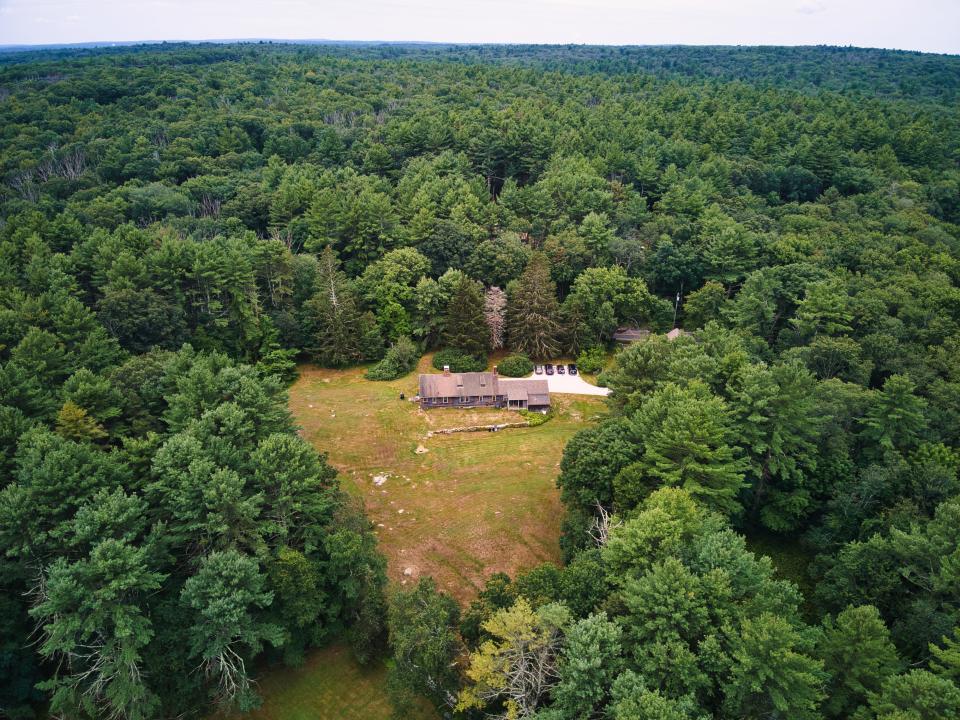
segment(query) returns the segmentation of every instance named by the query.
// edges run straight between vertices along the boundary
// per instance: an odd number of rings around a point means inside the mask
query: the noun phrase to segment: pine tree
[[[825,713],[830,717],[848,717],[859,706],[866,702],[870,694],[879,692],[884,681],[897,671],[899,663],[895,647],[890,639],[889,632],[876,608],[869,605],[849,606],[834,619],[828,615],[823,621],[823,631],[817,644],[817,655],[824,661],[826,670],[831,678],[824,707]]]
[[[797,362],[769,367],[762,364],[746,365],[732,383],[732,405],[738,421],[739,438],[749,463],[748,480],[753,498],[752,507],[768,528],[781,531],[793,528],[810,511],[811,499],[805,480],[807,474],[816,468],[817,454],[816,441],[824,421],[818,413],[814,397],[816,382],[812,374]]]
[[[349,284],[332,249],[328,245],[319,257],[318,291],[304,305],[307,329],[307,349],[320,364],[333,367],[342,367],[360,362],[364,357],[361,327],[361,316],[356,297]]]
[[[58,413],[56,426],[58,434],[70,440],[99,440],[105,438],[107,434],[103,427],[81,407],[71,401],[67,401]]]
[[[741,508],[737,497],[743,485],[746,464],[733,444],[734,436],[730,414],[723,400],[715,396],[698,380],[683,388],[670,382],[652,395],[635,415],[632,422],[637,439],[643,443],[644,453],[638,463],[640,472],[664,485],[683,488],[709,508],[727,514],[736,514]]]
[[[197,572],[186,581],[181,592],[182,603],[192,610],[193,622],[189,629],[191,657],[200,658],[208,678],[213,681],[215,702],[222,707],[238,706],[240,710],[249,710],[258,702],[244,658],[257,654],[266,643],[277,647],[284,641],[281,627],[266,622],[257,611],[270,605],[274,594],[264,588],[265,580],[255,560],[234,549],[224,551],[212,553],[201,560]]]
[[[960,687],[960,625],[954,628],[952,637],[945,636],[941,638],[941,647],[931,643],[928,647],[933,658],[930,664],[931,670],[940,676],[950,680]]]
[[[484,298],[479,285],[465,276],[459,283],[447,306],[445,326],[443,341],[446,346],[475,357],[485,357],[489,349],[489,331],[484,316]]]
[[[143,609],[145,598],[159,589],[166,576],[149,568],[150,550],[113,538],[104,538],[96,544],[88,556],[71,562],[60,556],[47,570],[39,586],[38,603],[31,612],[43,626],[40,653],[66,669],[42,683],[42,688],[51,692],[51,711],[58,716],[71,716],[80,707],[85,707],[91,716],[143,720],[157,715],[157,699],[143,680],[142,670],[145,651],[154,634],[151,621]]]
[[[926,429],[927,423],[924,413],[927,404],[924,399],[914,394],[915,385],[906,375],[892,375],[885,382],[881,391],[875,396],[862,421],[863,429],[860,436],[872,445],[867,450],[877,456],[887,451],[908,449],[916,445],[921,432]]]
[[[599,717],[597,709],[601,707],[610,687],[622,671],[622,627],[608,619],[604,611],[581,620],[571,627],[567,634],[558,670],[561,678],[552,695],[555,707],[564,718]]]
[[[394,657],[388,671],[388,686],[395,704],[408,710],[418,694],[428,697],[441,709],[447,705],[459,683],[457,658],[464,651],[457,631],[460,616],[459,607],[454,599],[438,591],[432,578],[422,579],[411,591],[394,593],[390,598],[388,610],[389,643]]]
[[[545,255],[538,253],[532,257],[509,299],[507,320],[510,345],[514,349],[524,353],[534,359],[545,359],[557,354],[559,347],[560,325],[558,321],[558,307],[555,284],[550,277],[549,263]]]
[[[808,641],[787,619],[770,613],[763,613],[758,617],[745,620],[732,640],[734,665],[726,691],[727,716],[744,718],[779,717],[801,720],[816,720],[821,717],[818,707],[824,696],[822,687],[824,678],[823,663],[807,654]]]

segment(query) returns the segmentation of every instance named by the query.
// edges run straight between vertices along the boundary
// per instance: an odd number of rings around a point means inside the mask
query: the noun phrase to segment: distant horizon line
[[[495,46],[499,47],[522,46],[545,47],[586,47],[631,48],[683,47],[722,48],[838,48],[958,57],[960,53],[940,52],[901,48],[850,45],[839,45],[827,43],[777,44],[754,44],[690,43],[674,42],[629,44],[576,42],[562,43],[528,42],[485,42],[429,40],[366,40],[319,38],[286,38],[248,37],[244,38],[165,39],[113,40],[36,43],[0,43],[0,51],[24,51],[50,49],[130,47],[143,45],[184,44],[260,44],[264,43],[331,45],[456,46],[472,47]]]

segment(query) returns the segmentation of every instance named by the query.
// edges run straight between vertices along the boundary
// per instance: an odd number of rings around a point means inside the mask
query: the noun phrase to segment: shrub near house
[[[534,365],[532,361],[525,355],[512,355],[500,362],[498,366],[499,375],[515,378],[525,377],[533,373]]]

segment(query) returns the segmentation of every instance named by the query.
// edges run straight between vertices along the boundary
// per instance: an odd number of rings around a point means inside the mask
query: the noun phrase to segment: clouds
[[[828,9],[825,2],[813,1],[815,2],[809,2],[801,5],[797,8],[797,12],[803,15],[815,15],[823,13]]]

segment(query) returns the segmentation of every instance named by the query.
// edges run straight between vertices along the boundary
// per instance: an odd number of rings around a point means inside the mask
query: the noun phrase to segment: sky
[[[151,40],[256,39],[308,39],[515,43],[794,45],[825,44],[960,53],[960,0],[649,0],[0,0],[0,44],[35,44]]]

